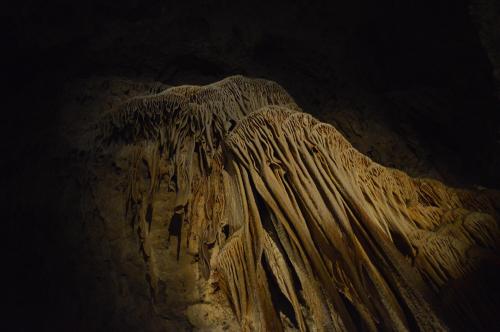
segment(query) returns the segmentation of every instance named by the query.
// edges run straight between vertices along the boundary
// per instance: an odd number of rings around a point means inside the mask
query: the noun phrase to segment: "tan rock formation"
[[[381,166],[355,150],[334,127],[320,122],[300,110],[291,97],[276,83],[237,76],[203,87],[185,86],[170,88],[158,94],[132,99],[103,117],[100,136],[101,148],[116,151],[116,147],[128,144],[126,155],[131,164],[124,213],[138,228],[144,254],[151,262],[148,267],[152,292],[158,296],[162,287],[170,288],[160,282],[162,260],[161,251],[156,250],[152,230],[167,232],[177,240],[177,261],[187,254],[197,257],[201,274],[224,293],[242,330],[275,331],[294,329],[326,331],[335,330],[442,330],[459,327],[487,328],[494,319],[491,314],[500,301],[487,293],[490,272],[498,274],[498,260],[500,196],[497,192],[454,189],[434,180],[412,178],[400,171]],[[160,229],[153,224],[168,217]],[[219,306],[224,307],[224,300],[218,299]]]

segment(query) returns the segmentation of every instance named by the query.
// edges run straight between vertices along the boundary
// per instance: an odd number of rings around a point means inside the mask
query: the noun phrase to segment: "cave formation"
[[[414,178],[399,170],[382,166],[356,150],[332,125],[320,122],[302,110],[282,87],[271,81],[233,76],[205,86],[181,86],[168,88],[149,95],[131,98],[103,115],[96,129],[97,143],[93,155],[107,155],[109,163],[126,165],[120,177],[126,184],[114,215],[125,216],[117,227],[133,227],[139,238],[155,310],[162,312],[161,293],[170,286],[162,284],[162,263],[174,266],[187,257],[193,257],[202,280],[208,280],[222,307],[229,307],[241,330],[258,331],[298,330],[302,331],[409,330],[485,329],[496,321],[495,313],[499,300],[495,295],[498,259],[500,194],[492,190],[467,190],[452,188],[434,179]],[[88,185],[96,204],[109,209],[109,183],[100,179]],[[175,256],[167,257],[159,249],[155,234],[163,234]],[[102,162],[95,162],[94,169],[105,169]]]
[[[185,331],[408,330],[497,331],[500,305],[499,212],[500,162],[500,2],[494,0],[384,1],[206,1],[126,0],[54,1],[27,0],[12,2],[3,9],[6,96],[2,114],[2,201],[7,259],[3,264],[6,308],[4,331]]]

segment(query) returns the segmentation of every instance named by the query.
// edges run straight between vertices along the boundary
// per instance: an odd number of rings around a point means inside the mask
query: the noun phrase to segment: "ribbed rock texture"
[[[234,76],[209,85],[172,87],[155,94],[133,98],[107,113],[99,121],[97,154],[105,153],[129,172],[121,175],[125,182],[122,207],[113,213],[125,217],[123,223],[137,230],[154,307],[157,312],[167,311],[171,303],[162,299],[172,286],[166,282],[167,271],[176,269],[174,260],[166,261],[166,256],[175,243],[175,261],[193,258],[197,263],[199,274],[209,281],[204,286],[209,298],[201,305],[208,306],[206,320],[213,319],[229,305],[240,328],[244,330],[267,331],[293,330],[308,331],[403,330],[490,329],[496,320],[495,313],[499,305],[498,290],[500,194],[488,190],[474,191],[451,188],[435,180],[412,178],[400,171],[382,166],[357,151],[335,128],[304,113],[278,84],[264,80]],[[106,182],[96,181],[93,186],[99,200],[106,200]],[[190,273],[182,296],[197,298],[188,290],[200,284]],[[192,308],[190,323],[197,320],[198,309]],[[168,247],[158,239],[161,235],[168,236]],[[226,311],[221,319],[233,320]],[[225,328],[215,323],[207,329]],[[107,201],[101,201],[101,210],[106,210]]]

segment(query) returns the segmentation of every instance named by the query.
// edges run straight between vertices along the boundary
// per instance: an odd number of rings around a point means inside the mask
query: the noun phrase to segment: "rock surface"
[[[198,326],[197,311],[184,302],[161,318],[152,306],[150,283],[143,271],[177,280],[166,265],[155,271],[144,260],[136,228],[120,229],[116,217],[122,210],[123,175],[130,162],[125,148],[120,156],[104,154],[97,165],[89,150],[100,114],[134,96],[156,94],[171,85],[211,83],[234,74],[268,78],[281,84],[304,110],[324,122],[331,123],[354,147],[377,163],[402,170],[413,177],[432,177],[454,186],[471,188],[500,187],[500,119],[498,91],[498,0],[386,1],[268,1],[260,3],[239,0],[221,1],[91,0],[83,2],[23,0],[10,3],[3,12],[6,95],[2,115],[1,161],[7,261],[5,267],[9,330],[142,330],[175,325],[180,330]],[[168,250],[157,244],[161,232],[153,227],[170,223],[164,220],[152,225],[149,252],[162,252],[177,257],[176,237],[172,235]],[[115,207],[101,216],[89,196],[89,185]],[[183,268],[192,280],[197,275],[196,268]],[[464,298],[486,297],[494,293],[492,289],[486,294],[469,294]],[[168,210],[169,204],[155,204],[156,211]],[[98,181],[112,182],[104,188],[94,187]],[[181,289],[177,291],[191,298],[196,294]],[[206,311],[202,301],[193,307]],[[461,280],[456,287],[474,282]],[[103,216],[115,220],[105,225]],[[200,295],[211,289],[201,287]],[[172,303],[172,296],[161,300]]]
[[[440,329],[454,326],[488,328],[488,311],[497,307],[494,297],[482,298],[472,308],[459,299],[484,292],[482,283],[490,286],[498,253],[498,198],[491,194],[450,189],[433,180],[415,180],[398,171],[384,168],[355,151],[339,132],[303,113],[286,91],[272,82],[235,77],[203,87],[187,86],[169,88],[159,83],[97,78],[73,83],[66,93],[66,119],[62,119],[63,135],[70,151],[76,151],[74,176],[81,184],[82,215],[73,221],[82,223],[83,230],[74,236],[81,270],[77,273],[85,290],[93,289],[94,294],[80,294],[81,298],[94,300],[78,310],[91,316],[76,317],[83,329],[168,330],[256,330],[389,329]],[[374,120],[339,111],[331,121],[363,150],[424,176],[438,173],[402,143],[398,134]],[[276,140],[285,136],[288,147]],[[378,139],[367,145],[369,134]],[[102,143],[96,149],[95,139]]]

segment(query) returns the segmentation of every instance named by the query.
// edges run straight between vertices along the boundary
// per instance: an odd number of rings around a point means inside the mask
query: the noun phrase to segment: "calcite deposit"
[[[184,260],[195,261],[196,271],[185,274],[184,290],[178,296],[198,301],[193,289],[199,286],[210,300],[191,306],[187,313],[190,323],[216,321],[205,329],[236,327],[251,331],[298,330],[302,331],[409,330],[423,331],[491,327],[499,299],[488,295],[492,275],[498,275],[498,261],[500,194],[489,190],[467,190],[452,188],[436,180],[410,177],[402,171],[382,166],[359,152],[333,127],[302,111],[289,94],[275,82],[234,76],[209,85],[171,87],[154,94],[132,98],[109,111],[99,120],[96,154],[105,153],[127,171],[120,175],[126,186],[121,189],[123,202],[115,213],[123,224],[136,229],[155,311],[167,310],[171,302],[163,300],[171,287],[168,278]],[[107,181],[92,184],[100,199],[105,201]]]

